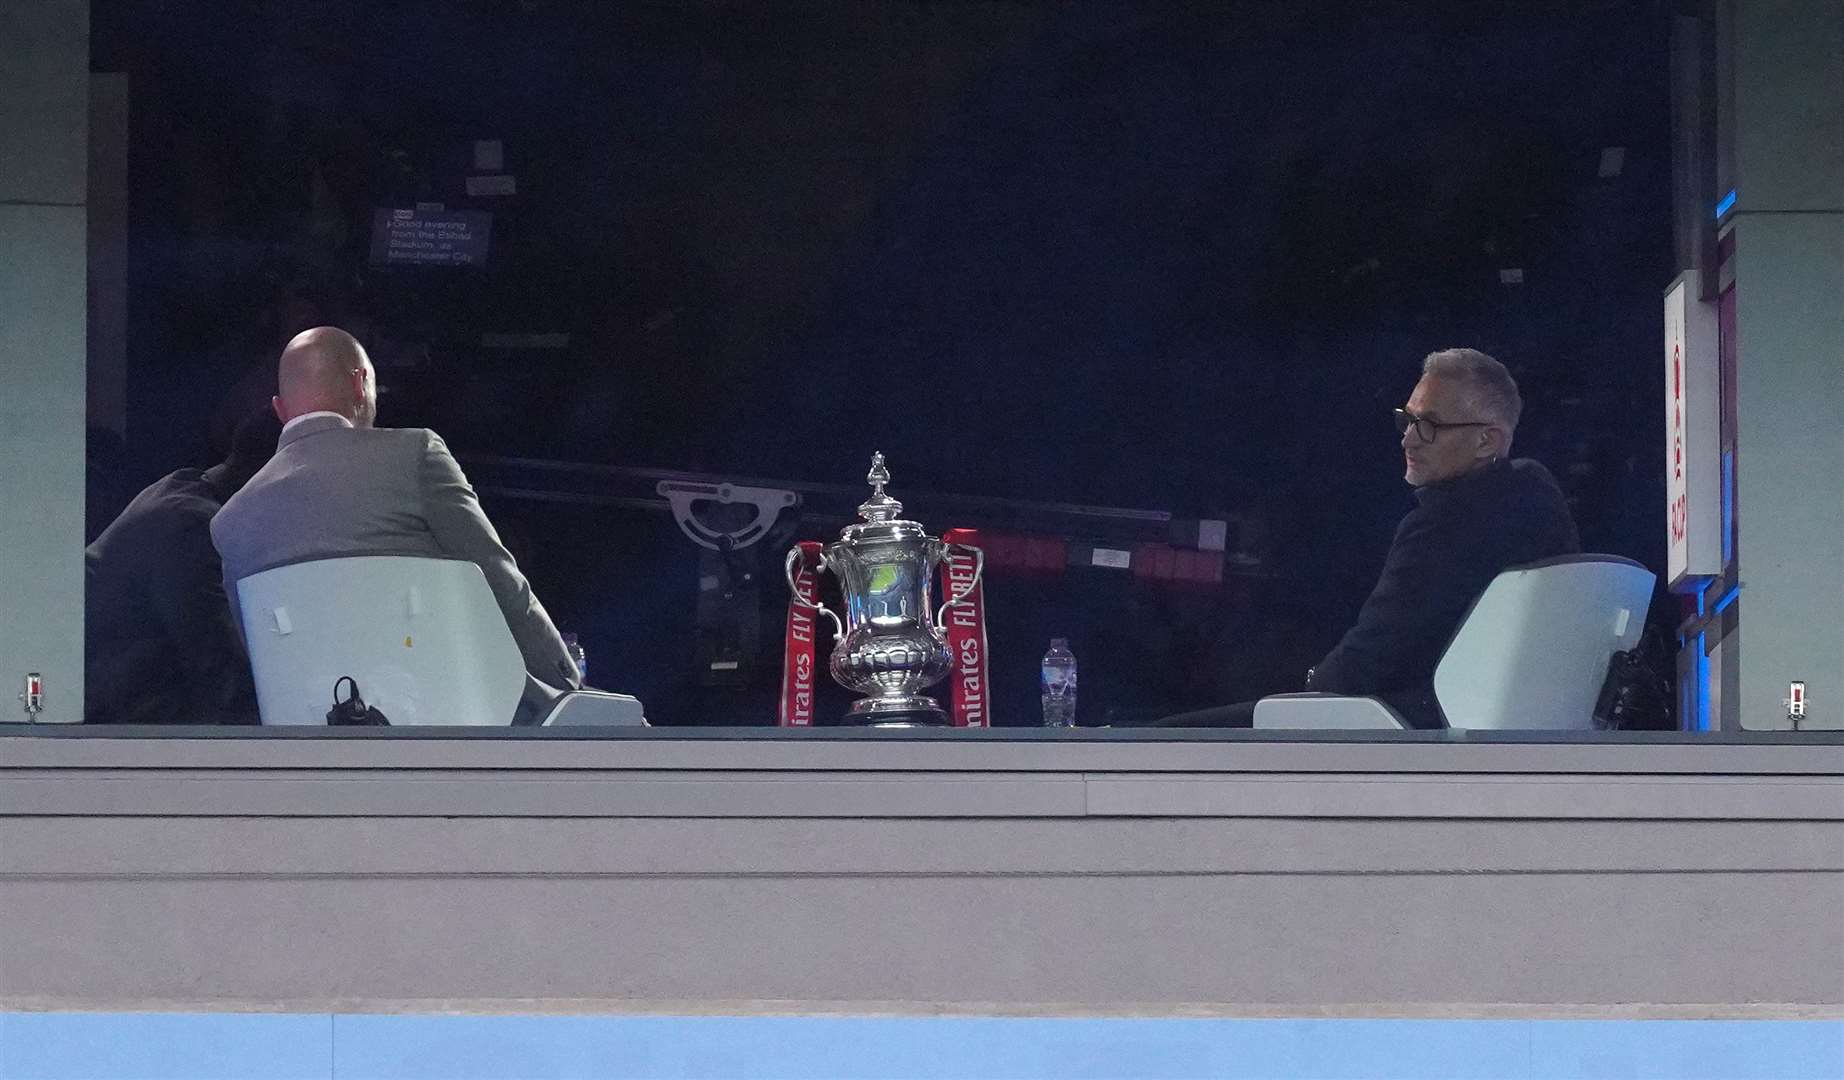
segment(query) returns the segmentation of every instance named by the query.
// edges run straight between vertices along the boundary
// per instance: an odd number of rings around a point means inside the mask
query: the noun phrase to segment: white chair
[[[264,725],[325,725],[336,680],[351,675],[368,704],[377,707],[393,725],[509,726],[526,687],[526,669],[520,652],[480,568],[470,561],[390,556],[369,556],[321,560],[276,567],[238,580],[236,592]],[[561,694],[542,720],[545,725],[645,725],[641,704],[627,695],[584,691]]]
[[[1593,712],[1614,652],[1631,649],[1640,640],[1656,577],[1637,562],[1611,555],[1565,556],[1501,572],[1475,601],[1440,660],[1434,675],[1435,696],[1451,728],[1494,730],[1580,730],[1594,727]],[[1309,693],[1272,696],[1257,702],[1252,725],[1258,729],[1399,729],[1406,726],[1394,710],[1378,699]]]

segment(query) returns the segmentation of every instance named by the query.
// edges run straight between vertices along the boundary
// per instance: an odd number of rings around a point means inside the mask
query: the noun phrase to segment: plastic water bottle
[[[579,680],[584,686],[588,685],[586,651],[581,644],[577,634],[571,632],[561,634],[567,653],[574,664],[579,674]]]
[[[1041,664],[1042,709],[1044,727],[1068,727],[1073,724],[1077,693],[1077,663],[1065,638],[1053,638]]]

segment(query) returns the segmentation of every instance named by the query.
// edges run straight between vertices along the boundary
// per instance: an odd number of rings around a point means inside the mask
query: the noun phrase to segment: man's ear
[[[277,418],[285,424],[288,418],[286,415],[286,408],[281,397],[279,396],[272,396],[271,403],[272,410]]]
[[[1490,458],[1496,459],[1508,456],[1509,442],[1509,437],[1503,429],[1496,426],[1490,426],[1479,429],[1481,434],[1481,447]]]

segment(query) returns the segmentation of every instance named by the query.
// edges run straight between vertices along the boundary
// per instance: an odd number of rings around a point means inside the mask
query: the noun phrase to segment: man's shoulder
[[[1501,512],[1528,512],[1547,504],[1564,505],[1560,487],[1548,469],[1536,459],[1521,458],[1505,461],[1445,484],[1419,490],[1415,506],[1404,516],[1398,530],[1398,540],[1403,537],[1501,527]]]
[[[198,470],[181,470],[156,481],[140,492],[123,511],[85,550],[92,559],[107,557],[112,559],[127,551],[168,552],[174,544],[191,543],[208,534],[210,524],[220,507],[211,488],[197,478]]]
[[[339,442],[327,444],[312,452],[319,458],[313,468],[326,481],[350,490],[363,489],[376,497],[379,492],[392,492],[391,497],[406,497],[410,488],[429,485],[432,473],[441,474],[442,463],[452,460],[441,437],[428,428],[358,428],[347,431]]]
[[[217,491],[203,479],[203,471],[195,469],[181,469],[164,477],[150,485],[131,503],[124,517],[154,528],[187,528],[204,525],[221,508]]]
[[[1560,484],[1548,468],[1534,459],[1522,458],[1511,461],[1506,471],[1507,479],[1502,488],[1501,501],[1507,504],[1507,512],[1526,518],[1544,519],[1569,516],[1567,497]]]
[[[424,445],[435,435],[430,429],[421,428],[376,427],[352,427],[337,430],[334,434],[349,444],[372,445]],[[303,444],[309,444],[313,440],[303,440]],[[339,445],[337,441],[324,445]]]
[[[1508,502],[1516,503],[1548,495],[1561,496],[1561,489],[1554,476],[1541,462],[1531,458],[1518,458],[1496,463],[1432,489],[1424,489],[1420,508],[1438,513],[1469,514],[1478,508]]]
[[[358,436],[372,445],[388,447],[394,450],[414,454],[421,453],[442,444],[441,438],[432,430],[425,428],[368,428],[355,431]]]
[[[1533,458],[1517,458],[1509,461],[1508,475],[1516,482],[1526,485],[1560,488],[1552,472],[1539,461]]]
[[[274,460],[258,474],[257,480],[265,479],[264,473],[305,467],[315,470],[327,468],[343,471],[356,467],[367,469],[382,467],[389,469],[392,461],[407,466],[419,459],[438,440],[429,429],[417,428],[342,427],[314,432],[308,437],[284,443]]]
[[[372,428],[367,430],[381,437],[389,437],[399,439],[406,442],[417,442],[440,441],[440,437],[431,429],[418,427],[393,427],[389,428]]]

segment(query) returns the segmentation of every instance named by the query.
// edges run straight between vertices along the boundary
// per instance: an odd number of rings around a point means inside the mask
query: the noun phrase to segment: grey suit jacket
[[[275,456],[212,518],[211,535],[222,561],[226,590],[235,609],[236,580],[281,565],[346,556],[393,555],[468,559],[481,567],[523,656],[528,673],[542,686],[527,688],[526,704],[582,685],[558,632],[480,507],[476,494],[441,438],[427,429],[353,428],[332,416],[309,418],[283,433]]]

